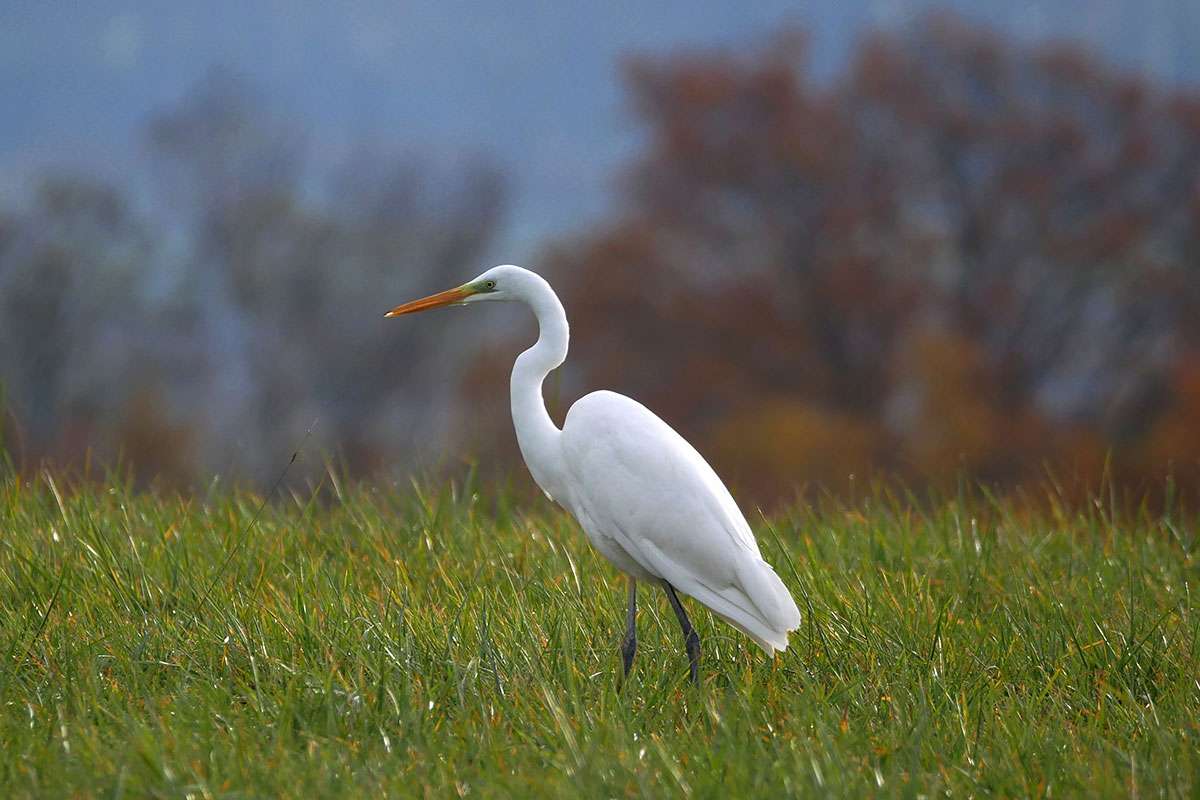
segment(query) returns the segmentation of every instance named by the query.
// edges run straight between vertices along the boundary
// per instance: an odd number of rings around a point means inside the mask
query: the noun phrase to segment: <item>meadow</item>
[[[47,474],[0,479],[0,797],[414,797],[1093,796],[1195,797],[1200,790],[1200,630],[1195,515],[1178,510],[1117,512],[1106,498],[1077,507],[1059,503],[1052,487],[1029,503],[954,495],[929,500],[878,487],[850,500],[823,499],[766,516],[748,512],[766,556],[791,588],[805,616],[789,650],[772,661],[734,630],[688,602],[702,640],[702,684],[692,688],[676,623],[661,592],[642,592],[639,654],[629,682],[619,680],[624,582],[590,547],[572,520],[543,500],[479,488],[469,479],[413,484],[327,482],[318,493],[282,493],[271,499],[217,487],[194,497],[133,490],[121,480],[76,485]]]

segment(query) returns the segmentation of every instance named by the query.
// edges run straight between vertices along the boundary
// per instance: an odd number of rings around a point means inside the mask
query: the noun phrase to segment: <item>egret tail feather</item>
[[[762,616],[764,622],[771,628],[785,633],[798,627],[801,621],[800,613],[788,589],[769,564],[761,559],[744,559],[737,564],[735,568],[740,587]]]

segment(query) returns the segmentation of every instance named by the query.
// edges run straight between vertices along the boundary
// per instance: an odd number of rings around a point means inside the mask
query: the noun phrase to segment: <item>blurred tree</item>
[[[297,131],[238,80],[217,73],[149,124],[147,140],[164,202],[142,220],[129,208],[128,191],[77,178],[48,180],[30,209],[0,221],[0,378],[32,463],[48,455],[78,460],[88,449],[107,459],[121,451],[141,475],[180,482],[221,474],[266,484],[278,474],[298,446],[338,456],[359,474],[392,463],[416,466],[425,449],[436,443],[455,384],[422,378],[462,342],[452,327],[387,325],[381,314],[398,299],[459,278],[477,267],[504,204],[504,184],[496,170],[480,159],[457,168],[435,169],[416,157],[361,149],[343,162],[318,170]],[[323,469],[318,457],[292,471],[294,480]]]
[[[130,379],[138,373],[145,352],[136,321],[146,313],[147,272],[152,251],[150,238],[115,187],[85,178],[55,176],[44,179],[28,207],[11,215],[1,227],[0,249],[0,383],[17,424],[8,444],[16,447],[19,460],[35,462],[43,457],[79,458],[90,448],[111,457],[119,443],[111,435],[130,396]]]
[[[907,32],[868,39],[845,77],[822,89],[804,79],[802,40],[787,35],[751,54],[697,53],[631,62],[628,74],[634,106],[646,129],[645,148],[627,174],[620,214],[597,232],[555,249],[548,258],[572,317],[575,344],[566,381],[571,393],[604,386],[626,391],[657,410],[716,460],[718,468],[765,500],[801,480],[842,486],[848,474],[883,469],[920,480],[951,481],[959,472],[1009,484],[1043,476],[1046,465],[1060,465],[1095,482],[1111,448],[1120,478],[1160,477],[1167,460],[1196,477],[1200,448],[1177,430],[1200,423],[1186,389],[1196,354],[1200,283],[1200,105],[1194,97],[1162,92],[1066,49],[1026,50],[947,16],[928,16]]]
[[[361,149],[313,188],[295,131],[261,111],[262,104],[242,85],[217,75],[151,125],[151,146],[187,219],[190,264],[180,283],[207,375],[199,394],[205,429],[224,434],[207,437],[205,463],[209,470],[238,470],[262,482],[278,471],[311,428],[310,448],[340,454],[355,473],[371,470],[393,460],[412,464],[418,448],[437,439],[428,435],[448,397],[446,384],[421,378],[456,342],[452,336],[430,341],[427,326],[387,326],[380,316],[385,300],[453,280],[474,268],[497,223],[505,192],[498,172],[479,161],[454,174],[433,173],[417,159]]]

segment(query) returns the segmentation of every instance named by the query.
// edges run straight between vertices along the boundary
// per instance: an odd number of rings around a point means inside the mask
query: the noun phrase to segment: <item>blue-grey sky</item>
[[[1073,39],[1089,44],[1123,65],[1173,82],[1196,81],[1200,73],[1200,3],[1195,0],[978,0],[779,1],[561,3],[515,0],[326,3],[313,0],[72,3],[8,0],[0,8],[0,197],[19,193],[24,180],[48,164],[117,171],[136,161],[144,121],[156,111],[172,104],[215,67],[244,78],[307,132],[315,157],[331,159],[362,141],[447,161],[485,153],[511,174],[513,194],[507,227],[494,255],[497,260],[527,260],[545,238],[586,226],[612,201],[613,173],[636,145],[637,131],[625,105],[617,70],[622,55],[700,45],[747,46],[785,24],[799,25],[811,33],[813,68],[821,77],[835,74],[856,37],[870,25],[898,25],[931,6],[949,6],[1024,39]]]

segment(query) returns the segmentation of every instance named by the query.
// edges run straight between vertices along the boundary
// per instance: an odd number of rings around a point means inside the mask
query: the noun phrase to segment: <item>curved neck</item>
[[[539,337],[536,343],[517,357],[513,368],[510,385],[513,422],[522,455],[534,479],[545,492],[559,502],[564,501],[563,489],[555,479],[562,469],[559,437],[561,433],[548,414],[542,392],[542,385],[548,373],[563,363],[568,352],[569,330],[566,315],[562,305],[548,283],[538,277],[536,282],[531,282],[522,295],[535,314],[539,325]]]

